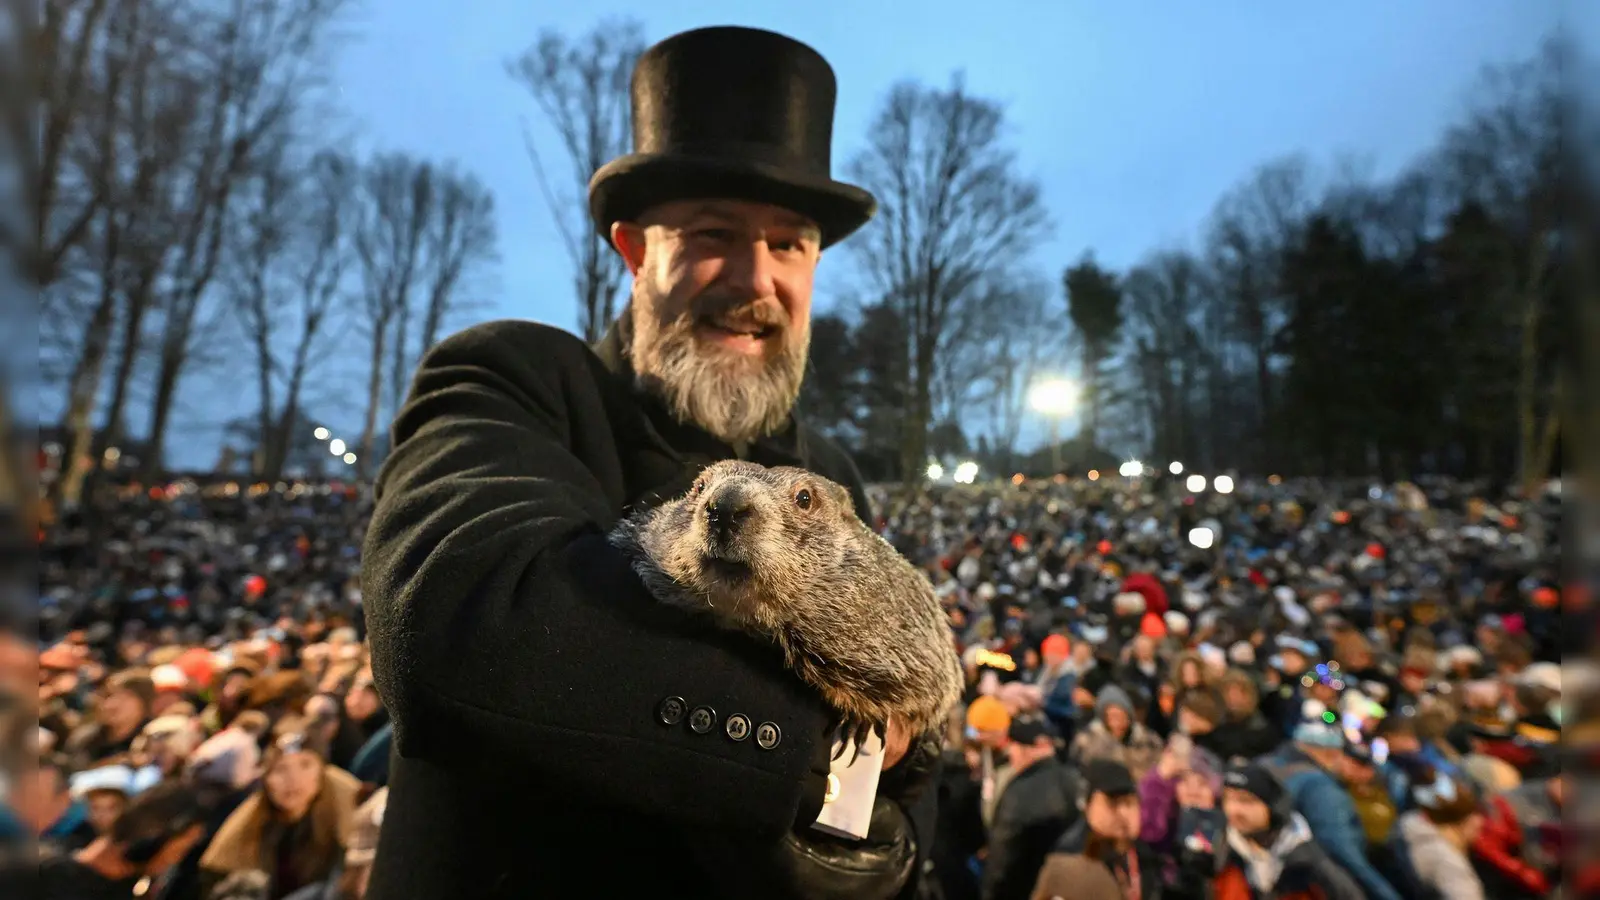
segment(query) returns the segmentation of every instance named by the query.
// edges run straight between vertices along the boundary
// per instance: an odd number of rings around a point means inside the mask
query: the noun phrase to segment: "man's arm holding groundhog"
[[[606,802],[696,824],[780,834],[821,807],[820,776],[811,769],[828,720],[822,704],[766,647],[656,602],[606,537],[626,499],[626,478],[610,448],[617,441],[597,360],[574,337],[528,323],[493,323],[453,336],[426,355],[394,427],[394,449],[381,474],[363,556],[364,595],[377,683],[393,716],[399,753],[464,766],[515,764]],[[724,736],[720,725],[732,712],[779,725],[783,739],[770,751]],[[658,719],[667,697],[715,709],[719,726],[705,735]]]

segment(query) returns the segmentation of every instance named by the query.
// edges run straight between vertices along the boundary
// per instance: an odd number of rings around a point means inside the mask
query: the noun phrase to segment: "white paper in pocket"
[[[852,761],[852,749],[847,747],[839,758],[832,760],[822,812],[812,827],[835,836],[851,839],[863,839],[867,835],[884,759],[884,741],[872,733]]]

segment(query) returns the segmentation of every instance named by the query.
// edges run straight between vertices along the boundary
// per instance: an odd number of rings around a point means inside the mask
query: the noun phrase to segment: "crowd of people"
[[[1160,476],[874,489],[875,527],[928,574],[949,614],[952,640],[965,666],[968,692],[949,720],[929,867],[917,888],[923,898],[1439,898],[1581,896],[1600,888],[1593,871],[1562,872],[1562,861],[1583,838],[1563,724],[1589,717],[1586,669],[1558,665],[1563,652],[1591,637],[1564,626],[1573,591],[1560,580],[1558,490],[1535,497],[1487,496],[1480,486],[1445,481],[1386,485],[1245,479],[1224,494]],[[108,519],[62,518],[42,535],[38,645],[18,639],[0,655],[9,694],[3,727],[27,748],[0,800],[0,837],[11,855],[73,856],[124,896],[349,900],[362,897],[384,811],[391,734],[364,647],[358,551],[371,499],[357,484],[180,484],[130,488]],[[20,700],[37,659],[37,720]]]

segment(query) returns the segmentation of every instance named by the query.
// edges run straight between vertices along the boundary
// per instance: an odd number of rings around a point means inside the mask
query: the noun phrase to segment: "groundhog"
[[[722,626],[773,640],[800,678],[820,691],[838,715],[839,754],[849,745],[857,752],[872,732],[882,738],[889,719],[898,718],[916,735],[941,722],[962,691],[962,677],[945,616],[927,578],[858,518],[848,491],[839,485],[799,468],[768,468],[745,461],[724,461],[705,468],[686,495],[623,521],[612,533],[611,542],[629,554],[648,589],[661,601],[712,616]]]

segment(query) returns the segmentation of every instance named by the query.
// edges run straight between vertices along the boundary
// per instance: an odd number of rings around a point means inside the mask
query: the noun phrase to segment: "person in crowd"
[[[74,798],[86,807],[88,820],[96,837],[107,835],[115,821],[128,806],[131,799],[137,792],[135,784],[136,773],[127,766],[117,765],[94,769],[79,773],[71,779],[71,791]]]
[[[1227,826],[1215,841],[1196,835],[1185,840],[1180,880],[1173,895],[1200,900],[1362,900],[1365,894],[1345,870],[1331,860],[1300,813],[1294,811],[1289,789],[1267,767],[1253,764],[1231,768],[1223,778],[1222,807]]]
[[[1163,742],[1140,721],[1128,692],[1116,684],[1107,684],[1099,693],[1095,701],[1096,718],[1074,739],[1070,752],[1071,759],[1082,767],[1097,759],[1111,760],[1125,766],[1139,779],[1155,764],[1164,746]]]
[[[1039,870],[1055,842],[1078,818],[1079,777],[1074,769],[1058,760],[1055,729],[1041,715],[1015,719],[1010,723],[1006,748],[1010,776],[1002,789],[989,831],[981,894],[984,900],[1028,900]]]
[[[256,869],[266,872],[271,880],[267,900],[280,900],[305,886],[328,878],[342,857],[360,784],[351,776],[327,764],[311,745],[305,719],[286,718],[275,725],[274,737],[263,758],[263,774],[259,788],[230,815],[212,839],[199,864],[210,886],[235,872]]]
[[[60,852],[71,852],[83,848],[94,840],[96,832],[87,803],[73,795],[71,788],[72,767],[64,756],[57,754],[40,760],[21,773],[11,786],[8,804],[15,823],[11,828],[14,834],[37,842],[41,847]]]
[[[1377,764],[1368,745],[1347,741],[1344,747],[1345,757],[1338,773],[1351,799],[1366,838],[1366,844],[1370,857],[1374,849],[1386,846],[1399,815],[1398,809],[1388,791],[1386,784],[1379,778]]]
[[[64,748],[74,766],[80,768],[123,761],[151,716],[151,709],[155,695],[155,688],[147,671],[131,669],[115,673],[108,679],[96,703],[94,717],[79,728],[68,739]]]
[[[1484,887],[1473,867],[1470,849],[1482,830],[1484,818],[1478,798],[1468,784],[1447,774],[1437,773],[1431,779],[1413,786],[1416,808],[1401,816],[1399,830],[1408,870],[1414,877],[1412,894],[1422,900],[1484,900]]]
[[[1483,824],[1470,847],[1487,896],[1514,898],[1535,898],[1547,896],[1553,885],[1562,881],[1563,809],[1572,775],[1564,773],[1553,777],[1525,782],[1514,789],[1489,796]]]
[[[1063,835],[1045,862],[1036,881],[1032,897],[1062,897],[1077,900],[1155,900],[1163,895],[1163,879],[1160,862],[1152,851],[1140,841],[1140,802],[1135,781],[1126,765],[1102,757],[1084,765],[1081,819]]]
[[[35,897],[41,900],[124,900],[131,897],[163,897],[170,871],[203,838],[205,810],[195,790],[181,780],[167,781],[139,794],[113,824],[110,831],[76,852],[47,854],[31,872],[31,887],[23,887],[8,874],[0,873],[0,880],[1,896]]]
[[[1317,718],[1307,718],[1297,727],[1292,741],[1262,761],[1285,786],[1293,809],[1305,820],[1317,842],[1333,860],[1353,877],[1370,900],[1401,900],[1396,890],[1371,863],[1367,855],[1366,837],[1352,800],[1342,783],[1342,770],[1347,758],[1344,751],[1345,737],[1338,728]]]
[[[1172,735],[1157,764],[1148,771],[1139,782],[1141,813],[1140,839],[1158,853],[1166,854],[1184,839],[1198,831],[1214,835],[1219,824],[1217,798],[1220,791],[1221,765],[1215,756],[1196,744],[1186,735],[1180,732]]]
[[[527,322],[489,322],[443,340],[423,358],[396,419],[362,552],[363,604],[377,683],[397,726],[389,808],[370,889],[374,898],[537,891],[549,874],[581,867],[591,892],[606,895],[739,892],[755,881],[802,895],[853,873],[860,898],[896,897],[921,878],[937,793],[925,789],[939,758],[939,734],[912,735],[891,721],[875,826],[866,841],[846,845],[812,830],[828,783],[827,706],[753,641],[658,604],[605,534],[621,516],[686,492],[703,466],[728,458],[807,468],[846,486],[863,522],[876,519],[859,472],[841,448],[794,416],[808,352],[813,284],[821,253],[869,220],[876,203],[864,189],[825,179],[836,78],[816,50],[772,32],[719,26],[674,35],[641,54],[631,83],[636,151],[594,173],[589,211],[632,275],[631,297],[607,337],[593,348],[554,328]],[[722,717],[756,716],[758,741],[724,739]],[[689,728],[682,705],[716,717],[711,736]],[[433,822],[471,817],[479,827],[441,831]],[[500,769],[518,771],[514,782],[482,776]],[[532,808],[563,810],[559,818],[529,815]]]
[[[1282,743],[1280,734],[1259,709],[1259,687],[1255,679],[1239,668],[1228,669],[1219,681],[1219,687],[1226,715],[1205,738],[1204,745],[1225,762],[1253,759],[1272,752]]]

